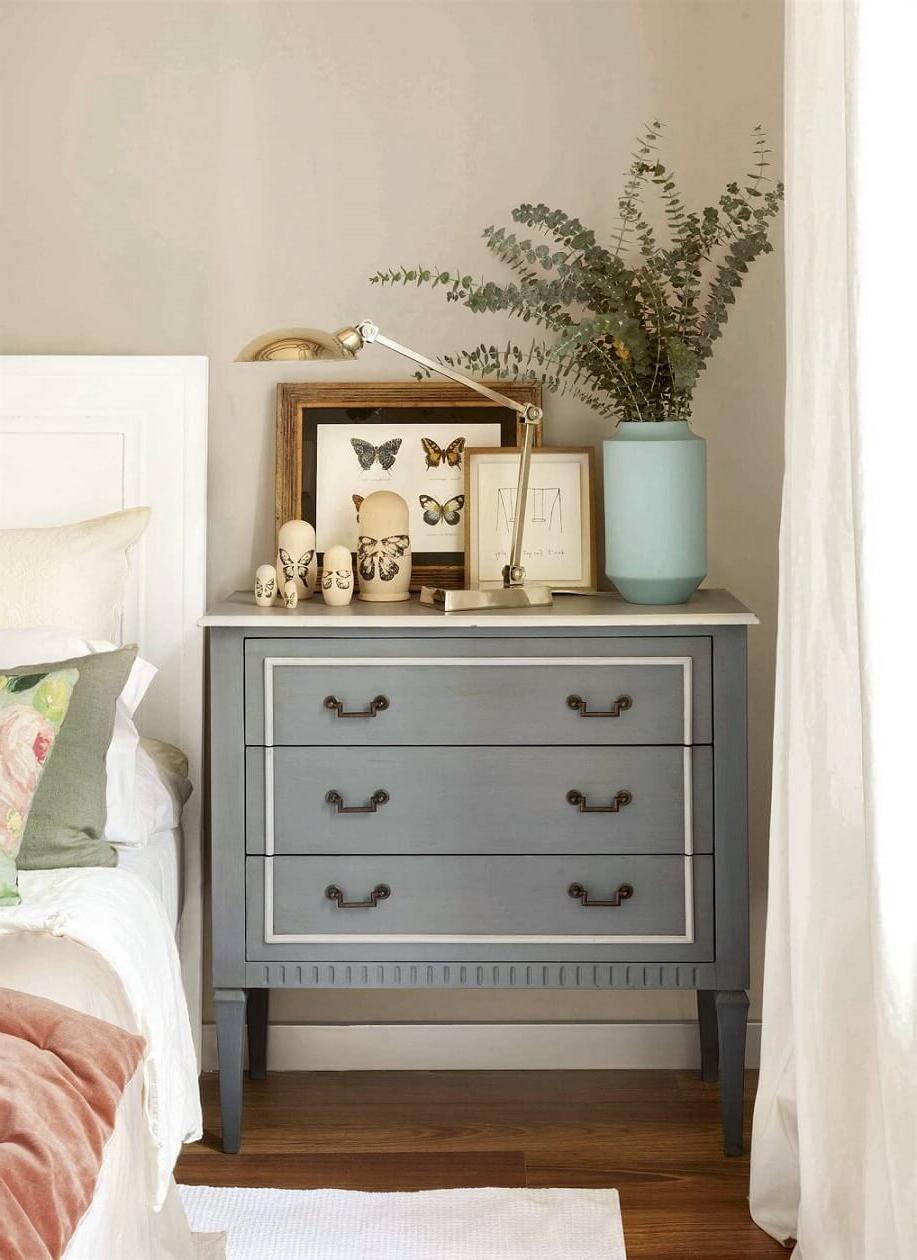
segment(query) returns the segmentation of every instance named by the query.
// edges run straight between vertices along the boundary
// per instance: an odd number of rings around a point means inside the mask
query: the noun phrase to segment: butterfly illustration
[[[379,576],[383,581],[390,581],[398,574],[400,566],[397,561],[407,550],[410,544],[409,535],[399,534],[380,539],[363,536],[359,536],[358,565],[361,578],[368,580],[375,578],[377,564]]]
[[[308,570],[315,553],[314,549],[305,552],[295,560],[285,548],[279,546],[279,555],[284,583],[298,579],[308,586]]]
[[[351,438],[350,441],[362,469],[368,471],[376,461],[386,472],[392,468],[403,440],[402,438],[391,438],[377,446],[358,438]]]
[[[258,598],[273,596],[275,587],[275,581],[272,577],[264,581],[256,577],[255,593]]]
[[[448,525],[454,526],[460,523],[460,514],[465,502],[465,496],[463,494],[454,497],[442,505],[435,499],[427,495],[419,495],[420,506],[424,509],[423,518],[428,525],[434,526],[444,521]]]
[[[330,590],[334,581],[339,589],[346,590],[349,585],[351,577],[351,570],[337,570],[335,571],[329,571],[324,574],[322,580],[322,586],[323,590]]]
[[[422,437],[421,442],[425,455],[427,469],[438,467],[444,460],[447,466],[453,468],[461,468],[462,454],[467,440],[463,437],[455,438],[444,450],[432,438]]]

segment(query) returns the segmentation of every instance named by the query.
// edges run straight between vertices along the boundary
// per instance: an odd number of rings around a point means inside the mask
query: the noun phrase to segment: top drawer
[[[250,745],[474,745],[685,744],[711,742],[710,640],[702,636],[681,638],[461,639],[305,638],[248,639],[245,644],[246,743]]]

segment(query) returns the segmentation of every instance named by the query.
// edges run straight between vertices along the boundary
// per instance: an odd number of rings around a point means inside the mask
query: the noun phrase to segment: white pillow
[[[138,656],[117,702],[113,735],[106,757],[106,799],[107,813],[104,839],[115,845],[137,846],[146,836],[136,797],[137,754],[140,737],[132,718],[157,671],[152,664]],[[0,669],[35,663],[49,663],[114,650],[116,645],[104,640],[87,640],[70,633],[52,628],[0,629]]]
[[[142,737],[137,754],[136,794],[138,814],[142,824],[144,841],[155,834],[173,830],[180,825],[182,809],[193,789],[188,777],[188,759],[178,748],[163,742]]]
[[[0,626],[18,629],[40,626],[72,627],[74,632],[89,639],[113,640],[119,637],[125,587],[129,572],[128,549],[139,540],[150,518],[150,508],[140,507],[79,523],[62,526],[0,530]]]
[[[107,812],[104,839],[114,845],[136,846],[143,843],[147,835],[139,809],[136,791],[137,760],[140,736],[133,720],[134,713],[158,670],[151,664],[138,656],[117,703],[113,735],[106,759],[107,788],[106,793]],[[90,651],[111,650],[112,644],[101,645],[96,641]]]

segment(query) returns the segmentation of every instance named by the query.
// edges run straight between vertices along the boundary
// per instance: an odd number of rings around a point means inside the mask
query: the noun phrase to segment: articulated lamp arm
[[[380,332],[378,326],[367,320],[352,328],[340,329],[334,336],[351,354],[355,354],[367,344],[377,343],[421,365],[430,370],[468,387],[495,403],[514,409],[526,422],[536,423],[542,419],[543,411],[532,404],[524,404],[492,389],[486,385],[391,339]]]
[[[376,325],[366,319],[356,326],[339,330],[334,336],[349,354],[354,356],[366,345],[376,343],[432,371],[467,387],[493,402],[513,409],[524,421],[524,429],[515,506],[509,564],[504,567],[503,576],[504,588],[524,586],[525,570],[521,562],[525,513],[532,451],[534,447],[535,431],[543,416],[542,409],[532,404],[524,404],[508,397],[484,384],[391,339],[382,334]]]

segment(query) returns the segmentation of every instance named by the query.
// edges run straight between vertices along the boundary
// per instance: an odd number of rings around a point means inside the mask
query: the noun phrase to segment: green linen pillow
[[[117,701],[127,681],[137,653],[136,644],[118,650],[93,654],[51,664],[20,667],[5,672],[20,675],[75,667],[80,672],[66,720],[59,735],[52,764],[39,785],[26,826],[18,860],[19,869],[48,869],[90,866],[116,866],[117,852],[103,838],[106,821],[106,756],[113,732]]]
[[[52,752],[59,741],[62,724],[70,706],[79,672],[75,667],[48,672],[35,671],[27,674],[0,674],[0,906],[16,905],[20,900],[17,885],[17,861],[28,820],[40,787],[53,760]]]

